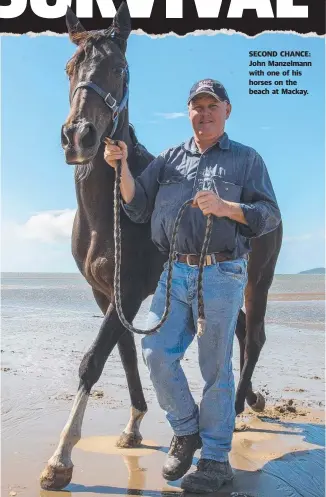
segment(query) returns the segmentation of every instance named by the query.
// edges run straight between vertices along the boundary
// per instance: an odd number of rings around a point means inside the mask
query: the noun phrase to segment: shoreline
[[[305,292],[307,293],[299,292],[294,292],[292,293],[269,293],[268,296],[268,301],[321,301],[325,301],[326,299],[326,295],[325,293],[315,292]]]

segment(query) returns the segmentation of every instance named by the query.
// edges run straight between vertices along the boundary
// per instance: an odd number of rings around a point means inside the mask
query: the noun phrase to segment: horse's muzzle
[[[100,142],[95,126],[90,123],[83,123],[81,124],[63,125],[61,131],[61,143],[65,153],[66,161],[69,164],[79,164],[88,163],[96,155]]]

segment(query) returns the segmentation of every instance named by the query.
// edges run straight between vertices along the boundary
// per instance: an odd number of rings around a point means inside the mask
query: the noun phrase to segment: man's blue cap
[[[188,99],[188,105],[192,99],[196,96],[202,94],[208,94],[214,97],[219,101],[223,101],[230,102],[227,92],[223,85],[218,81],[211,79],[206,79],[198,82],[193,85],[190,91],[189,97]]]

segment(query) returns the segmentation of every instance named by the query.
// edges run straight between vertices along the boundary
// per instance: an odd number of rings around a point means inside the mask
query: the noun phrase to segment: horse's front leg
[[[114,307],[110,305],[105,316],[97,337],[91,347],[84,356],[81,362],[79,370],[80,383],[69,418],[60,436],[60,440],[57,448],[40,477],[40,484],[43,489],[52,489],[58,490],[63,488],[69,484],[71,480],[73,471],[73,464],[71,458],[72,450],[81,437],[81,431],[84,414],[91,389],[99,379],[103,370],[106,361],[124,330],[120,322]],[[125,311],[126,317],[129,321],[133,319],[140,305],[139,299],[131,299],[130,297],[125,306]]]
[[[130,418],[126,426],[117,442],[117,446],[127,448],[135,447],[140,445],[142,438],[140,431],[140,425],[143,418],[147,411],[147,406],[143,391],[138,368],[137,351],[133,334],[127,331],[119,339],[118,346],[121,359],[125,372],[131,401]]]
[[[131,403],[130,418],[125,428],[121,434],[117,442],[117,447],[126,448],[136,447],[140,445],[142,438],[140,431],[140,424],[147,410],[147,406],[142,387],[141,380],[139,375],[137,353],[133,334],[128,331],[124,331],[118,341],[118,346],[119,352],[126,376]],[[108,298],[102,293],[93,289],[93,293],[97,303],[105,316],[110,303]]]

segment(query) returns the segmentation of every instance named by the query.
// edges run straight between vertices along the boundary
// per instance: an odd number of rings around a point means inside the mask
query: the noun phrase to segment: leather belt
[[[222,262],[228,260],[232,260],[231,256],[221,252],[220,253],[216,253],[208,254],[206,257],[204,261],[204,265],[206,266],[213,265],[219,262]],[[176,256],[175,260],[179,262],[188,264],[190,266],[198,266],[200,257],[199,255],[187,254],[176,254]]]

